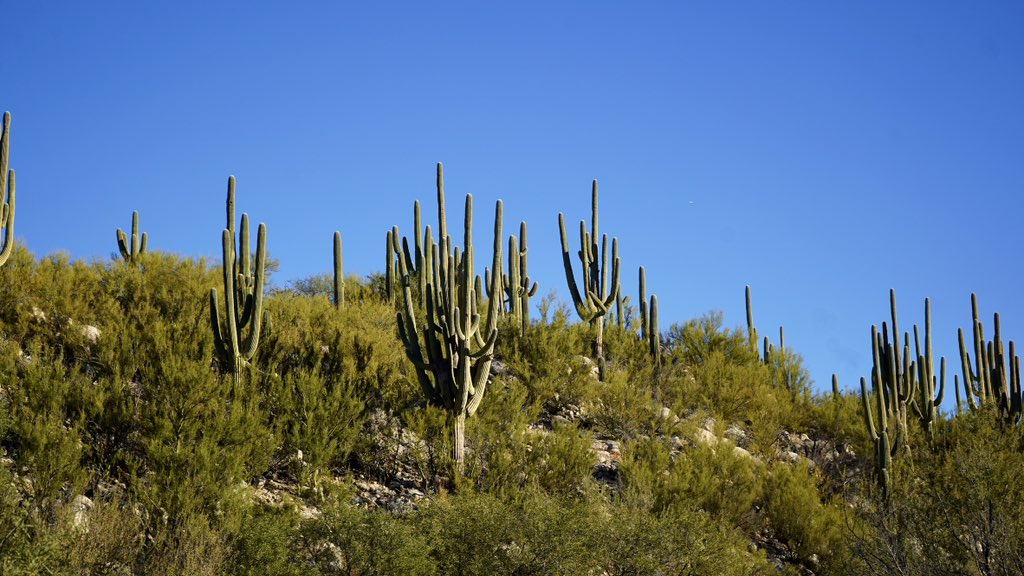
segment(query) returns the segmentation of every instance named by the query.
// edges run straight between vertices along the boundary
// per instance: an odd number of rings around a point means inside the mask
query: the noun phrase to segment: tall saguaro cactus
[[[333,284],[334,300],[335,307],[340,308],[344,306],[345,296],[344,275],[343,266],[342,243],[341,233],[335,230],[334,237],[333,251],[334,259],[334,280]]]
[[[0,267],[6,262],[12,252],[14,244],[14,229],[16,186],[15,171],[9,168],[9,145],[11,116],[9,112],[4,112],[2,122],[2,130],[0,130],[0,201],[3,205],[0,209],[0,227],[4,228],[3,244],[0,250]]]
[[[582,284],[578,286],[574,275],[563,214],[559,213],[558,218],[563,256],[563,265],[572,300],[580,318],[589,323],[596,331],[593,347],[593,355],[598,364],[600,377],[604,378],[605,367],[603,343],[604,318],[616,301],[619,285],[619,273],[618,240],[614,237],[611,242],[611,251],[609,255],[607,235],[600,236],[598,225],[598,180],[594,180],[592,186],[592,206],[591,229],[588,233],[585,221],[580,220],[580,233],[581,249],[576,253],[581,263],[582,277]]]
[[[239,245],[236,250],[234,221],[235,179],[231,175],[228,182],[227,213],[227,228],[222,231],[223,260],[222,264],[225,299],[225,310],[223,328],[216,288],[210,288],[211,323],[217,354],[222,362],[231,366],[235,382],[239,382],[243,368],[249,366],[258,348],[264,316],[263,303],[263,288],[266,257],[266,226],[262,222],[258,228],[255,267],[251,260],[248,214],[242,213],[239,235]]]
[[[480,318],[483,294],[482,278],[474,273],[474,248],[472,240],[472,195],[466,197],[463,246],[461,251],[447,234],[442,182],[438,179],[438,211],[439,235],[437,244],[429,243],[424,248],[429,254],[431,275],[425,286],[426,325],[422,329],[417,325],[412,282],[406,258],[398,258],[404,305],[402,311],[397,313],[397,324],[407,355],[414,365],[420,385],[429,402],[448,411],[453,431],[453,457],[458,469],[462,470],[465,453],[465,421],[475,413],[484,397],[498,332],[497,325],[500,308],[500,298],[490,298],[485,319]],[[500,271],[502,266],[502,204],[500,199],[496,205],[492,270]],[[491,277],[490,294],[500,294],[501,273],[493,273]]]
[[[146,251],[148,236],[146,233],[139,233],[139,215],[138,211],[133,211],[131,233],[130,240],[124,231],[119,228],[116,231],[117,241],[120,253],[125,262],[132,265],[138,265],[143,255]]]

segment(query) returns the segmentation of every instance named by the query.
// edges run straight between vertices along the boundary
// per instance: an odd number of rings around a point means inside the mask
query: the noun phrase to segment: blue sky
[[[391,224],[410,229],[412,202],[421,198],[432,222],[434,164],[445,162],[451,222],[458,222],[464,192],[477,199],[477,240],[487,237],[495,199],[504,199],[507,232],[524,219],[530,226],[531,272],[542,288],[567,298],[558,242],[557,213],[574,222],[589,216],[590,181],[600,180],[602,230],[620,238],[624,289],[636,297],[636,268],[646,266],[649,289],[659,295],[663,328],[717,308],[731,327],[744,324],[743,285],[752,285],[760,332],[776,334],[779,323],[819,385],[827,387],[832,371],[850,388],[870,367],[869,330],[888,316],[888,288],[897,288],[903,327],[923,321],[923,298],[932,297],[937,353],[956,359],[956,328],[970,323],[969,293],[978,292],[985,317],[999,310],[1007,337],[1018,337],[1024,326],[1020,265],[1024,172],[1024,5],[1016,2],[553,3],[549,2],[381,3],[123,3],[21,2],[0,9],[0,109],[13,112],[12,165],[18,173],[17,237],[39,256],[65,249],[77,258],[107,258],[116,249],[114,233],[138,209],[153,249],[218,258],[227,175],[237,176],[239,209],[268,224],[270,253],[282,261],[276,284],[330,270],[333,230],[344,234],[346,271],[365,274],[383,269],[383,236]]]

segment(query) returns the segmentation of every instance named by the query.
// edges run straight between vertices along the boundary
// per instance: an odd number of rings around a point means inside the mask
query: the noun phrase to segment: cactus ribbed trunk
[[[599,372],[599,380],[605,381],[605,359],[603,350],[604,316],[591,320],[591,325],[596,328],[596,333],[592,348],[593,350],[594,359],[597,364]]]
[[[465,430],[466,414],[453,415],[453,459],[457,470],[461,473],[464,467],[465,451]]]

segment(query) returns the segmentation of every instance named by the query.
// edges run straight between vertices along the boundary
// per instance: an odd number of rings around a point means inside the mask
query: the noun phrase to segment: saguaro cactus
[[[581,248],[577,253],[582,269],[582,285],[578,288],[574,274],[563,214],[559,213],[558,218],[563,256],[563,264],[568,285],[573,302],[578,314],[582,320],[588,322],[596,331],[593,347],[593,355],[598,364],[600,377],[604,379],[605,365],[603,347],[604,318],[616,301],[619,285],[619,274],[618,239],[613,237],[609,262],[608,235],[600,236],[598,226],[598,185],[595,179],[592,185],[592,207],[591,232],[587,231],[586,223],[581,220],[580,225]],[[609,263],[611,275],[609,283]]]
[[[639,308],[641,331],[641,339],[648,344],[649,349],[652,356],[656,362],[660,362],[660,335],[658,325],[657,298],[656,295],[652,294],[648,305],[646,298],[646,279],[645,268],[641,266],[638,272],[640,304]]]
[[[344,306],[345,294],[341,233],[335,230],[334,237],[333,251],[334,259],[334,280],[333,284],[334,300],[335,307],[340,308]]]
[[[878,481],[883,491],[884,496],[888,497],[891,487],[891,462],[896,448],[890,444],[890,430],[884,398],[884,394],[880,391],[877,383],[880,377],[876,364],[872,379],[878,414],[878,426],[876,427],[872,413],[872,409],[865,379],[860,379],[862,398],[866,427],[874,444],[876,471]],[[875,339],[876,332],[873,326],[873,342]]]
[[[915,345],[915,351],[917,359],[908,369],[909,376],[913,379],[911,387],[916,393],[916,397],[911,405],[926,433],[933,434],[933,425],[937,417],[938,409],[941,405],[944,396],[945,384],[945,357],[940,358],[939,376],[936,376],[932,348],[931,325],[931,312],[930,299],[925,298],[925,346],[923,352],[920,346],[918,328],[915,324],[913,328]],[[938,392],[936,397],[936,386],[938,386]]]
[[[453,455],[457,468],[462,471],[465,451],[464,422],[476,412],[485,394],[497,335],[500,298],[490,298],[486,317],[483,321],[478,307],[482,301],[482,278],[474,273],[474,248],[472,240],[472,195],[466,197],[463,247],[461,251],[447,234],[444,209],[443,188],[439,178],[438,193],[438,215],[439,229],[438,244],[429,243],[425,248],[431,256],[430,277],[425,286],[426,325],[422,330],[417,326],[412,285],[407,259],[399,258],[399,272],[402,282],[403,310],[397,313],[398,329],[406,351],[416,370],[418,380],[429,402],[448,411],[454,436]],[[500,271],[502,266],[502,204],[500,199],[496,205],[492,270]],[[500,294],[500,273],[491,274],[490,293]]]
[[[4,228],[3,244],[0,254],[0,267],[6,262],[12,252],[14,244],[14,229],[16,186],[15,170],[9,168],[9,145],[11,116],[9,112],[4,112],[2,122],[2,130],[0,130],[0,199],[3,203],[0,209],[0,227]]]
[[[538,289],[538,284],[531,279],[528,272],[528,259],[527,226],[526,222],[520,222],[519,237],[510,234],[508,242],[508,273],[503,280],[504,290],[508,299],[508,312],[520,323],[520,334],[524,334],[529,324],[529,318],[530,298],[535,295]]]
[[[965,344],[963,330],[958,330],[964,390],[969,408],[973,411],[987,404],[996,407],[1004,419],[1010,422],[1019,422],[1024,414],[1024,400],[1020,380],[1020,360],[1016,353],[1014,341],[1009,341],[1009,354],[1007,355],[1001,335],[999,313],[993,315],[994,336],[992,341],[986,340],[982,323],[979,318],[977,296],[972,293],[972,318],[975,355],[975,366],[972,367],[970,353]]]
[[[249,366],[258,348],[264,316],[263,303],[263,288],[266,257],[266,226],[262,222],[258,228],[256,258],[253,267],[250,254],[249,220],[247,214],[242,213],[239,235],[239,245],[236,251],[234,221],[235,181],[233,175],[228,182],[227,213],[227,228],[222,231],[223,260],[222,264],[225,298],[225,320],[222,327],[221,317],[216,288],[210,288],[211,323],[217,354],[223,363],[231,366],[235,382],[239,382],[243,368]]]
[[[125,232],[118,228],[116,232],[117,241],[120,253],[124,261],[132,265],[138,265],[142,256],[146,251],[148,236],[146,233],[139,233],[139,216],[138,211],[133,211],[130,242]]]

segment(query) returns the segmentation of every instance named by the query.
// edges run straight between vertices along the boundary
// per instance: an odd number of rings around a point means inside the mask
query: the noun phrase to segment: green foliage
[[[620,466],[626,494],[650,503],[651,510],[656,514],[669,513],[680,507],[693,505],[736,526],[751,528],[757,524],[752,505],[761,497],[764,477],[760,464],[748,456],[738,454],[724,444],[717,448],[700,443],[691,449],[674,454],[666,441],[650,438],[625,445]]]
[[[699,574],[734,575],[764,573],[768,568],[762,560],[745,553],[746,543],[743,537],[703,512],[681,506],[669,513],[653,514],[638,503],[621,502],[611,505],[601,540],[605,554],[604,571],[611,576],[629,576],[646,574],[683,575]]]
[[[448,499],[440,499],[421,514],[418,523],[432,545],[432,554],[440,573],[451,575],[510,575],[582,574],[595,573],[600,565],[600,543],[594,539],[600,520],[591,505],[566,503],[535,491],[530,491],[514,501],[506,501],[486,494],[466,493]]]
[[[546,407],[556,410],[569,404],[580,406],[589,395],[595,382],[584,356],[587,347],[586,330],[583,326],[569,324],[568,308],[560,307],[550,315],[544,314],[541,322],[527,326],[525,332],[520,335],[518,327],[507,323],[501,325],[499,345],[502,352],[502,358],[512,372],[526,386],[528,393],[527,401],[532,405]]]
[[[389,576],[394,575],[429,576],[437,573],[434,560],[430,557],[430,539],[412,523],[400,517],[394,517],[380,510],[362,510],[336,500],[325,507],[320,517],[306,523],[303,529],[303,536],[312,554],[314,565],[319,573],[329,575]]]
[[[298,576],[317,573],[310,565],[310,558],[307,554],[299,515],[291,506],[253,506],[246,514],[237,536],[233,539],[229,557],[225,563],[225,573],[238,576]]]
[[[317,489],[317,479],[328,476],[332,467],[342,464],[356,445],[363,423],[364,405],[351,382],[340,377],[326,378],[317,370],[298,369],[290,372],[282,378],[272,378],[268,402],[270,411],[274,416],[273,423],[275,434],[281,447],[280,452],[292,469],[293,476],[301,480],[302,484]]]
[[[774,535],[791,546],[802,560],[807,561],[813,554],[828,562],[834,556],[839,556],[838,561],[846,550],[843,540],[844,519],[840,508],[822,502],[818,485],[820,480],[809,468],[805,460],[794,466],[783,464],[776,465],[766,479],[764,499],[766,517]]]

